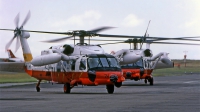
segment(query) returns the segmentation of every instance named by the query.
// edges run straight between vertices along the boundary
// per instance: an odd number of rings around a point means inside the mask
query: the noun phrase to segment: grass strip
[[[32,82],[37,82],[37,79],[34,78],[29,76],[28,74],[24,73],[13,73],[7,72],[9,73],[3,72],[5,73],[0,72],[0,83],[17,83]]]

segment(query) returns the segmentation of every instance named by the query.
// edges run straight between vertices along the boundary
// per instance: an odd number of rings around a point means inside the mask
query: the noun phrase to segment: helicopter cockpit
[[[116,71],[120,71],[121,69],[121,68],[116,59],[114,56],[107,54],[92,54],[88,55],[88,57],[87,62],[89,70],[98,70],[102,71],[107,70]]]
[[[138,60],[137,62],[124,65],[121,65],[121,68],[144,68],[143,59]]]

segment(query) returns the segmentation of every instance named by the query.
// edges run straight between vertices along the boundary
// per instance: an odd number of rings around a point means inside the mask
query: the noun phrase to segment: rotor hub
[[[23,27],[19,28],[17,27],[14,31],[15,36],[18,36],[22,34],[21,28]]]

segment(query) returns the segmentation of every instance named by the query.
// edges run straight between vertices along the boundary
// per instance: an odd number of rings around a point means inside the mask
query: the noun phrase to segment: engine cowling
[[[38,56],[32,59],[31,64],[35,66],[42,66],[55,63],[59,62],[61,59],[61,55],[57,53],[53,53],[51,54]]]
[[[128,53],[130,54],[126,54],[123,56],[123,60],[119,63],[122,64],[128,64],[137,62],[140,58],[141,60],[141,55],[137,55],[134,53]]]
[[[116,56],[118,60],[119,59],[121,65],[126,64],[134,63],[138,61],[138,60],[142,58],[141,54],[137,54],[138,51],[126,49],[121,49],[123,50],[118,51],[114,54],[115,58]]]
[[[64,48],[63,53],[66,55],[68,55],[74,52],[74,48],[71,46],[67,44],[66,44],[62,47]]]
[[[152,57],[153,55],[151,50],[149,49],[145,49],[143,52],[143,56],[148,57]]]
[[[23,35],[23,38],[27,38],[26,39],[30,37],[30,33],[29,32],[25,32],[25,30],[22,35]]]

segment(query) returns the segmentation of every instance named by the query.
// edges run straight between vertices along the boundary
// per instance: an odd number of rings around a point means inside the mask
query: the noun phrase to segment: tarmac
[[[20,111],[23,112],[35,112],[39,111],[46,112],[46,111],[50,112],[54,111],[59,112],[63,111],[72,112],[136,112],[196,112],[200,112],[200,74],[192,74],[190,75],[172,76],[158,77],[154,77],[154,85],[144,84],[144,80],[136,81],[132,80],[128,80],[124,82],[122,87],[118,88],[115,88],[115,92],[112,94],[108,94],[105,86],[85,86],[79,85],[71,90],[71,94],[64,94],[63,89],[63,84],[59,84],[43,83],[40,85],[41,89],[41,92],[36,92],[35,83],[20,83],[4,84],[0,84],[0,112]]]
[[[29,82],[25,83],[0,83],[0,88],[5,87],[17,86],[24,85],[35,84],[35,82]]]

